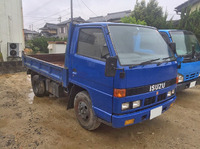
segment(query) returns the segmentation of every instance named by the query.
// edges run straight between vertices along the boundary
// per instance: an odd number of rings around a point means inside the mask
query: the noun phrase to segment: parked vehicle
[[[160,115],[171,107],[175,101],[176,97],[175,88],[176,90],[177,63],[172,51],[159,33],[156,28],[137,25],[131,25],[115,23],[89,23],[87,24],[71,24],[70,29],[67,49],[65,54],[35,55],[23,55],[23,62],[31,76],[33,90],[36,96],[43,97],[48,93],[58,97],[63,96],[64,92],[67,92],[69,97],[67,109],[74,108],[77,119],[81,126],[88,130],[95,130],[102,122],[115,128],[127,126],[141,122],[145,120],[152,119]]]
[[[179,78],[177,87],[177,91],[179,91],[196,86],[198,84],[200,84],[200,45],[195,35],[191,32],[183,30],[159,30],[159,31],[165,40],[168,44],[172,42],[176,43],[176,49],[175,54],[177,58],[178,56],[178,62],[180,65],[179,69],[178,70],[178,78]]]

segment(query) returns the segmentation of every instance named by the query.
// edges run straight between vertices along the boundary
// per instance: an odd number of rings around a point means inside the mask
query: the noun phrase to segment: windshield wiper
[[[173,56],[169,56],[171,57],[162,58],[162,60],[165,60],[170,59],[175,57]]]
[[[160,58],[156,58],[158,59],[154,59],[143,62],[138,64],[132,65],[129,67],[132,68],[139,65],[144,65],[152,63],[152,62],[160,60]]]
[[[162,58],[163,61],[157,64],[158,66],[165,62],[170,62],[167,60],[175,57],[173,56],[169,56],[171,57]],[[173,60],[175,60],[174,58]]]

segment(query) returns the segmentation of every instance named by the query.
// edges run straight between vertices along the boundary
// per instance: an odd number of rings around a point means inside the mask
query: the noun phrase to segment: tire
[[[44,97],[46,94],[46,90],[45,83],[44,79],[43,79],[38,75],[33,75],[35,76],[31,77],[31,79],[33,91],[35,95],[35,96],[40,97]]]
[[[75,96],[74,103],[74,108],[77,119],[79,123],[84,129],[89,130],[93,130],[97,129],[100,125],[102,123],[100,123],[95,115],[95,114],[92,108],[92,103],[88,93],[86,91],[82,91],[80,92]]]

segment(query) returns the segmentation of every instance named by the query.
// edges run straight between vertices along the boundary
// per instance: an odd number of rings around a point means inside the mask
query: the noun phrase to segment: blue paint
[[[189,87],[190,83],[194,81],[197,81],[197,85],[199,83],[200,77],[199,79],[200,69],[200,62],[199,60],[188,62],[184,62],[184,57],[180,57],[179,55],[179,58],[176,54],[178,64],[181,66],[178,70],[178,73],[182,75],[183,75],[184,79],[184,81],[178,84],[178,91],[180,91]],[[171,42],[173,42],[173,39],[170,33],[173,32],[184,32],[184,30],[178,30],[169,29],[165,30],[159,30],[160,33],[165,33],[167,34],[170,41]],[[185,44],[184,42],[183,44]]]
[[[64,68],[57,66],[51,64],[41,60],[33,58],[30,56],[23,55],[23,60],[24,64],[27,68],[55,81],[63,85],[63,87],[67,87],[69,83],[74,84],[83,88],[88,91],[92,101],[93,110],[98,118],[103,120],[109,123],[114,127],[124,127],[125,120],[134,118],[136,123],[143,121],[141,118],[142,116],[147,115],[148,120],[150,115],[150,110],[151,110],[159,106],[162,106],[168,109],[171,103],[175,102],[176,96],[174,95],[169,98],[166,98],[161,101],[157,100],[159,95],[166,93],[176,88],[176,83],[170,86],[160,90],[136,95],[128,96],[123,98],[119,98],[113,97],[113,93],[114,89],[126,89],[139,87],[148,86],[171,80],[177,77],[177,62],[164,62],[159,65],[155,64],[149,64],[142,66],[137,66],[130,68],[127,66],[121,66],[118,60],[117,67],[118,69],[116,73],[115,77],[105,77],[105,61],[103,61],[83,56],[77,54],[77,46],[79,35],[80,29],[87,28],[98,28],[102,30],[109,50],[110,56],[115,56],[117,55],[110,36],[109,33],[108,25],[114,23],[87,23],[89,24],[70,25],[70,29],[69,34],[68,43],[65,55],[65,66]],[[133,109],[122,111],[121,104],[125,102],[132,102],[137,100],[141,100],[141,108]],[[153,97],[155,96],[156,100],[153,104],[145,106],[144,105],[145,98]],[[121,79],[120,74],[123,70],[124,69],[125,73],[125,77]],[[140,39],[138,36],[138,40],[135,44],[136,50],[139,45]],[[143,52],[153,54],[151,50],[143,49]],[[148,28],[156,30],[154,29],[156,28],[144,26],[136,25],[135,26]]]

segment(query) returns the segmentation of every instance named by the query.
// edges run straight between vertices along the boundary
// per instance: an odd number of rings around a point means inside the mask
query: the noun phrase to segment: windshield
[[[171,32],[172,39],[176,44],[176,51],[178,55],[184,55],[182,56],[192,54],[192,48],[194,45],[195,49],[195,50],[198,54],[200,51],[200,46],[196,37],[193,33],[184,31],[178,31],[180,32],[175,31],[177,32]]]
[[[109,29],[111,38],[115,49],[120,61],[121,65],[135,65],[140,64],[144,62],[153,60],[155,62],[161,62],[163,58],[173,57],[171,50],[169,50],[168,46],[162,37],[157,30],[151,28],[134,26],[135,25],[109,25]],[[169,58],[169,60],[171,59],[173,58]],[[160,59],[158,60],[155,59]]]

